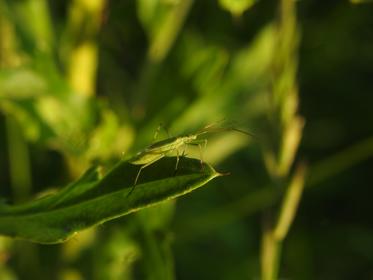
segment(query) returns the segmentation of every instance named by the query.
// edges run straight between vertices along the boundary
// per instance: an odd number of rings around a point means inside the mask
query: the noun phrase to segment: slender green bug
[[[201,165],[203,168],[202,151],[202,143],[206,147],[207,143],[207,139],[198,139],[201,135],[214,132],[227,131],[231,130],[246,134],[252,136],[250,133],[235,128],[219,127],[215,127],[214,128],[215,124],[211,124],[206,126],[202,129],[192,134],[182,136],[172,137],[156,142],[152,144],[143,150],[139,152],[133,157],[128,160],[129,163],[136,165],[141,165],[135,179],[134,184],[127,196],[131,194],[134,189],[136,185],[142,170],[147,167],[171,153],[176,152],[177,157],[176,158],[175,173],[177,170],[179,161],[180,153],[180,149],[184,148],[183,155],[187,145],[196,145],[199,147],[201,156],[200,155]]]

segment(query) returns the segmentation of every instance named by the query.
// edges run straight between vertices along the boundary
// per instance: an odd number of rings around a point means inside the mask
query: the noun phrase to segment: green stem
[[[281,242],[283,241],[287,234],[296,214],[301,197],[304,188],[305,174],[305,166],[301,163],[297,168],[291,182],[290,183],[286,190],[286,193],[282,201],[280,212],[277,222],[273,230],[273,234],[275,239]]]
[[[26,200],[29,196],[31,192],[31,188],[32,184],[30,162],[29,154],[27,144],[17,123],[12,117],[7,117],[7,121],[6,125],[7,129],[7,137],[9,158],[10,172],[10,178],[14,196],[14,200],[17,202],[21,202]]]
[[[279,215],[276,222],[273,222],[272,215],[271,216],[272,209],[268,209],[264,218],[263,232],[261,254],[261,262],[262,280],[276,280],[278,277],[278,272],[282,245],[285,238],[294,219],[300,200],[303,191],[305,175],[305,168],[303,164],[300,164],[296,170],[294,175],[289,185],[286,189],[286,194],[282,200],[282,204],[279,210]]]
[[[262,280],[276,280],[277,278],[279,263],[280,251],[282,244],[282,242],[278,240],[274,237],[271,220],[268,220],[268,216],[263,218],[263,229],[261,251],[261,272]]]
[[[294,161],[302,135],[304,120],[297,114],[298,100],[298,93],[296,81],[297,57],[298,48],[297,47],[297,27],[294,0],[281,0],[279,3],[279,11],[275,44],[276,44],[276,53],[273,54],[272,65],[272,78],[271,89],[272,93],[271,100],[273,108],[270,115],[272,122],[272,135],[276,135],[273,143],[264,154],[264,158],[267,164],[268,175],[271,175],[273,187],[284,191],[285,195],[282,199],[280,207],[275,207],[265,210],[266,216],[264,221],[265,223],[263,230],[261,254],[261,275],[263,280],[273,280],[278,279],[278,275],[280,259],[280,249],[295,216],[303,188],[305,175],[302,165],[298,167],[288,186],[282,184],[288,181],[291,167]],[[271,218],[278,212],[278,220],[275,221]]]

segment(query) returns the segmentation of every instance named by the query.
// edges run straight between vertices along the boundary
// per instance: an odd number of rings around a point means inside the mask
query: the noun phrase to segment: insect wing
[[[145,152],[152,153],[165,153],[173,150],[179,147],[183,144],[182,138],[178,137],[172,137],[167,139],[156,142],[151,145],[147,148],[146,147]]]
[[[145,151],[138,154],[129,161],[131,164],[140,165],[144,165],[150,162],[153,162],[163,157],[165,153],[161,152],[149,152]]]

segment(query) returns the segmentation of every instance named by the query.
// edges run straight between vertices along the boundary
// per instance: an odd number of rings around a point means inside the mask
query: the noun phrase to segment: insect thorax
[[[197,139],[197,135],[195,134],[191,134],[193,135],[190,135],[183,137],[183,142],[186,144],[191,142]]]

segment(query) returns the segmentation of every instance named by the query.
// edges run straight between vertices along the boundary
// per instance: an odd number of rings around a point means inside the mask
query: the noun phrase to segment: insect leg
[[[155,132],[153,137],[153,141],[155,141],[158,137],[158,135],[162,126],[162,124],[159,124]]]
[[[170,137],[170,135],[168,130],[164,124],[162,123],[160,123],[157,128],[154,135],[153,140],[154,142],[157,139],[158,135],[159,134],[161,129],[163,129],[166,133],[169,139]]]
[[[182,157],[186,156],[187,147],[186,143],[183,148],[183,151],[181,155]]]
[[[207,146],[207,139],[200,139],[202,140],[198,140],[188,143],[190,145],[194,145],[199,147],[200,157],[201,168],[203,169],[204,168],[203,164],[204,162],[203,158],[202,145],[200,144],[203,144],[205,150]]]
[[[176,149],[176,162],[174,171],[173,176],[175,176],[178,168],[179,160],[179,151],[180,150]]]
[[[135,188],[136,185],[142,170],[147,167],[159,160],[165,156],[165,154],[159,154],[159,157],[157,157],[151,161],[141,166],[139,170],[135,179],[134,184],[131,189],[129,193],[128,192],[127,197],[132,193]]]
[[[198,144],[198,145],[200,153],[200,161],[202,170],[204,169],[204,165],[203,164],[204,160],[203,159],[203,155],[201,143]],[[206,150],[207,144],[207,139],[203,139],[205,140],[201,140],[203,141],[203,145],[204,145],[203,149]]]

